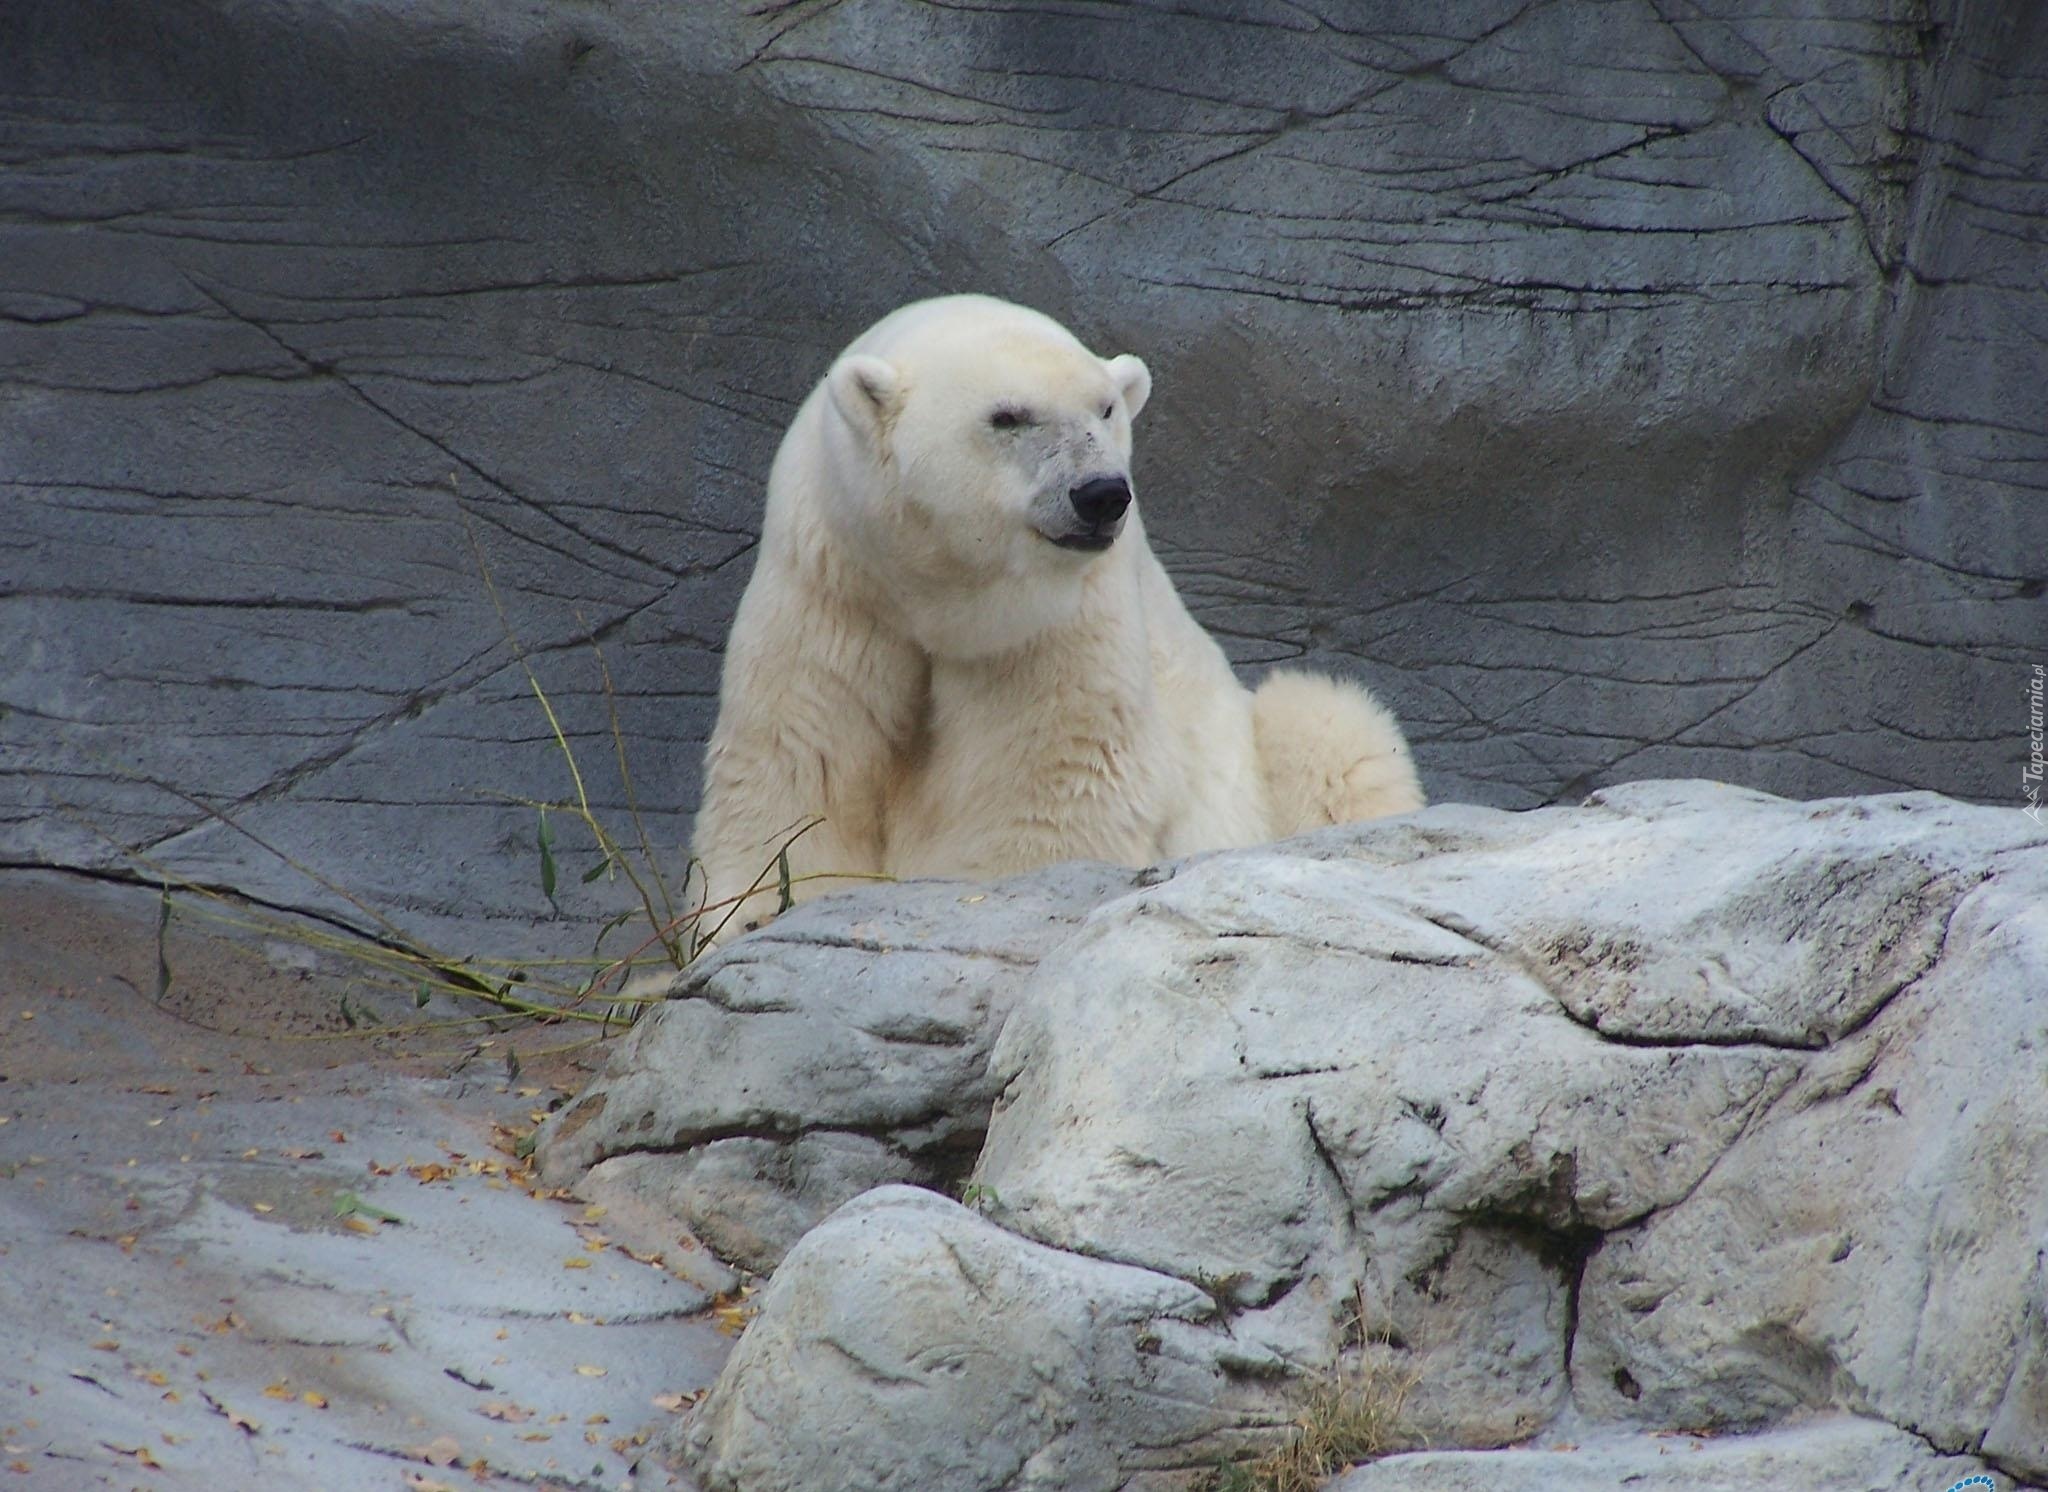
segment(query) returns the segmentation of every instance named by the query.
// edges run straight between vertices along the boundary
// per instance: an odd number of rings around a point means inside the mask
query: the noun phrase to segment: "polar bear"
[[[1149,547],[1130,483],[1132,424],[1150,396],[1150,373],[1135,355],[1099,359],[1053,319],[995,298],[960,294],[906,305],[867,330],[837,360],[797,412],[771,468],[761,546],[731,631],[692,851],[704,870],[704,933],[725,936],[774,914],[784,885],[777,852],[785,847],[793,900],[878,875],[992,877],[1073,858],[1134,865],[1412,809],[1425,801],[1397,722],[1363,688],[1307,673],[1276,672],[1253,694],[1239,684],[1220,649],[1188,613]]]

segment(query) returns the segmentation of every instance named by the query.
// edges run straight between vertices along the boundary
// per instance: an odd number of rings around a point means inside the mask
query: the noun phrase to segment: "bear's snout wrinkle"
[[[1131,503],[1132,495],[1126,480],[1121,477],[1098,477],[1084,483],[1069,494],[1069,500],[1076,514],[1091,527],[1099,529],[1118,522]]]

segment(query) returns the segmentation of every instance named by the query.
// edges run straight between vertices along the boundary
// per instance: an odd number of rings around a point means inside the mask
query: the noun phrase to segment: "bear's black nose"
[[[1077,515],[1094,529],[1115,523],[1124,513],[1133,498],[1128,484],[1122,477],[1101,477],[1087,481],[1070,493],[1070,502]]]

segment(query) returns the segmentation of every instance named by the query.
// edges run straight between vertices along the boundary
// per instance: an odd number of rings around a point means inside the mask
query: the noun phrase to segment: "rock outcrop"
[[[1529,815],[1456,807],[1188,861],[1136,879],[1068,869],[985,890],[925,884],[818,902],[708,961],[640,1029],[595,1094],[560,1119],[541,1149],[557,1177],[593,1161],[717,1237],[727,1208],[755,1266],[787,1249],[756,1322],[679,1448],[719,1492],[930,1485],[995,1489],[1157,1486],[1270,1440],[1330,1377],[1400,1386],[1397,1443],[1432,1447],[1355,1474],[1357,1487],[1527,1486],[1650,1475],[1668,1451],[1744,1489],[1827,1458],[1933,1476],[1985,1468],[2048,1484],[2048,1190],[2048,834],[2025,815],[1917,795],[1798,804],[1708,783],[1643,783]],[[805,1161],[805,1147],[854,1133],[859,1162]],[[868,1184],[950,1183],[972,1209],[925,1191]],[[722,1160],[735,1131],[763,1149]],[[820,962],[857,943],[857,965]]]

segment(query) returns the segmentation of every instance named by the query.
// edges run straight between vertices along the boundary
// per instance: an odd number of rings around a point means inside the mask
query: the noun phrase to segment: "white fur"
[[[1276,675],[1253,697],[1238,684],[1220,650],[1188,614],[1147,544],[1135,502],[1107,550],[1086,553],[1052,543],[1076,522],[1068,493],[1093,477],[1130,475],[1131,423],[1150,395],[1150,373],[1133,355],[1100,360],[1048,317],[989,297],[959,296],[913,303],[883,319],[848,348],[797,413],[771,469],[760,555],[731,632],[694,844],[713,904],[764,887],[726,927],[754,924],[775,910],[777,850],[809,820],[820,819],[787,852],[797,899],[845,886],[861,874],[992,876],[1077,857],[1133,864],[1420,806],[1422,797],[1397,724],[1364,690],[1307,674]]]

